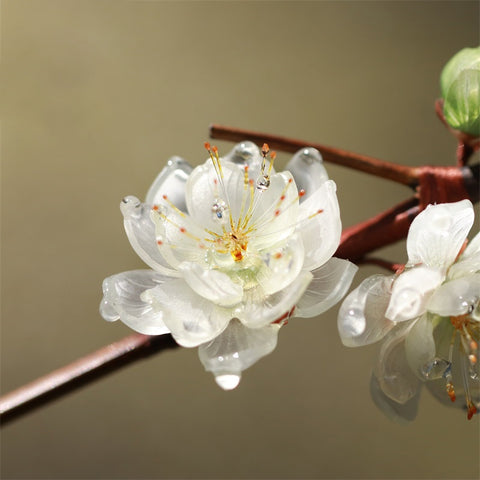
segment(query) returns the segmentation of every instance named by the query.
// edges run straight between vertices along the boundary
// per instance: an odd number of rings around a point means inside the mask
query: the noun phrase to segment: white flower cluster
[[[318,151],[310,148],[299,151],[287,165],[287,171],[276,173],[273,167],[274,156],[265,144],[261,152],[252,142],[238,143],[226,157],[219,157],[217,149],[206,144],[210,157],[204,164],[194,169],[178,157],[172,158],[150,188],[144,203],[134,197],[126,197],[121,204],[125,228],[132,247],[151,269],[120,273],[104,280],[101,313],[108,322],[120,319],[131,328],[143,334],[156,335],[170,333],[181,346],[199,348],[199,356],[206,370],[213,372],[219,385],[225,389],[235,388],[240,380],[241,372],[275,349],[279,329],[288,317],[312,317],[326,310],[340,300],[347,291],[357,268],[350,262],[332,257],[340,242],[341,224],[335,183],[328,178]]]
[[[366,345],[382,340],[372,377],[371,389],[374,400],[385,413],[398,420],[410,420],[415,417],[421,385],[425,382],[427,386],[437,398],[448,402],[458,400],[456,404],[466,409],[469,420],[480,406],[479,348],[480,326],[480,233],[465,247],[467,237],[474,220],[473,206],[469,200],[454,203],[430,206],[416,217],[410,228],[407,239],[408,262],[403,271],[391,276],[377,275],[368,278],[346,297],[339,312],[338,327],[343,344],[350,347]]]

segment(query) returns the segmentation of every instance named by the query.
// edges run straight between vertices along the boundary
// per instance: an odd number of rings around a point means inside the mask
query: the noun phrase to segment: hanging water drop
[[[215,377],[216,382],[222,389],[227,390],[232,390],[237,387],[240,381],[241,376],[238,374],[223,374]]]

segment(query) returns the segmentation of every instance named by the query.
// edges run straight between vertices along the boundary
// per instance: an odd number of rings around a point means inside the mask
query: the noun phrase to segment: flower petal
[[[192,221],[190,216],[181,212],[164,201],[158,206],[158,210],[151,210],[151,217],[155,230],[155,245],[166,262],[177,271],[180,264],[185,261],[204,263],[205,254],[207,247],[205,240],[206,232]]]
[[[282,172],[271,175],[270,179],[270,186],[265,190],[256,189],[255,197],[253,201],[253,208],[249,225],[253,227],[254,231],[252,235],[251,245],[257,250],[262,250],[268,248],[285,240],[295,231],[298,219],[298,191],[292,176],[290,172]]]
[[[174,156],[169,159],[166,166],[158,175],[148,191],[145,202],[151,206],[160,203],[164,195],[167,195],[170,201],[178,208],[186,213],[185,186],[188,178],[193,168],[190,164],[180,157]]]
[[[305,291],[312,278],[311,272],[302,272],[297,277],[289,286],[271,295],[265,295],[261,287],[253,288],[245,291],[244,298],[241,304],[236,308],[233,315],[241,320],[247,327],[254,328],[259,328],[288,316]]]
[[[442,316],[456,316],[468,313],[473,309],[480,298],[480,274],[475,274],[446,282],[438,288],[436,290],[428,302],[428,310]]]
[[[100,314],[108,321],[114,321],[119,319],[128,326],[134,330],[143,334],[150,335],[157,335],[169,333],[169,329],[165,325],[162,312],[155,311],[149,303],[144,302],[141,298],[141,294],[145,291],[154,287],[162,284],[170,279],[151,270],[135,270],[114,275],[105,279],[103,283],[103,291],[104,297],[100,306]]]
[[[480,251],[467,255],[462,255],[459,260],[450,267],[448,271],[448,278],[453,279],[471,275],[475,273],[480,272]]]
[[[478,232],[475,236],[468,244],[463,254],[463,258],[469,257],[475,254],[480,254],[480,232]]]
[[[265,295],[270,295],[285,288],[293,282],[298,276],[302,268],[305,254],[302,241],[299,235],[294,234],[288,240],[286,244],[268,251],[261,256],[265,266],[259,272],[257,276],[257,280]]]
[[[150,217],[151,213],[151,207],[143,203],[137,198],[133,196],[127,196],[122,201],[120,206],[124,219],[124,226],[129,240],[133,248],[142,260],[153,269],[166,275],[175,276],[179,275],[176,271],[172,269],[161,254],[156,243],[155,226]]]
[[[199,356],[202,363],[207,371],[211,371],[217,379],[220,377],[219,385],[224,388],[232,384],[227,385],[222,381],[226,376],[231,377],[236,376],[239,378],[242,371],[250,367],[261,358],[269,354],[276,348],[278,332],[281,327],[276,324],[272,324],[259,328],[253,329],[245,327],[239,320],[234,318],[230,322],[228,326],[220,335],[210,342],[199,346]]]
[[[429,299],[436,287],[441,284],[443,277],[442,273],[437,269],[424,266],[418,266],[404,272],[399,275],[395,280],[393,284],[391,298],[386,313],[386,317],[395,322],[410,320],[424,314]]]
[[[312,272],[314,278],[297,304],[295,311],[295,317],[312,317],[320,314],[327,310],[337,303],[346,293],[350,286],[358,267],[347,260],[339,259],[333,257],[323,265]]]
[[[407,360],[405,348],[405,338],[412,324],[401,324],[389,332],[382,343],[380,349],[374,368],[374,373],[384,394],[395,402],[404,404],[416,395],[420,386],[420,382],[410,368]]]
[[[419,387],[413,397],[408,400],[403,404],[396,402],[387,396],[382,390],[378,380],[374,374],[372,373],[370,385],[370,393],[375,404],[389,419],[401,424],[405,424],[414,420],[417,415],[421,390]]]
[[[374,275],[366,279],[354,290],[346,297],[341,306],[338,315],[338,328],[341,339],[345,346],[352,347],[367,345],[376,342],[385,336],[389,330],[393,328],[394,323],[385,317],[385,313],[390,299],[390,289],[394,276]]]
[[[297,230],[301,233],[306,253],[305,257],[304,268],[310,270],[314,270],[324,264],[335,252],[339,245],[341,233],[341,225],[340,212],[336,192],[336,186],[333,181],[329,180],[321,185],[307,200],[300,205],[300,209],[299,220]]]
[[[444,271],[454,262],[462,246],[473,223],[474,215],[472,204],[468,199],[453,203],[430,205],[414,219],[410,227],[407,239],[407,249],[410,266],[422,263],[430,267],[438,268]]]
[[[429,315],[425,314],[418,319],[406,336],[405,345],[407,360],[410,367],[420,380],[426,380],[434,365],[436,349],[433,334],[433,324]]]
[[[194,347],[211,340],[221,333],[232,317],[230,309],[220,307],[195,293],[184,280],[173,280],[144,292],[142,296],[143,300],[150,303],[157,312],[163,313],[163,319],[176,341],[184,347]]]
[[[312,147],[305,147],[295,153],[291,160],[286,164],[286,170],[291,172],[295,180],[298,190],[303,189],[306,193],[300,200],[301,203],[311,196],[314,192],[318,190],[322,184],[326,182],[329,178],[326,170],[323,164],[323,160],[319,151]]]
[[[222,160],[229,161],[242,167],[248,166],[249,177],[255,179],[257,178],[260,172],[262,161],[262,157],[259,149],[252,141],[244,141],[236,144],[228,154],[224,156]]]
[[[194,221],[206,229],[217,233],[222,234],[222,227],[229,224],[230,214],[234,220],[238,218],[242,203],[248,202],[249,196],[249,187],[245,183],[244,169],[238,165],[230,162],[222,162],[222,172],[221,177],[216,171],[212,162],[208,160],[206,163],[195,168],[188,179],[186,186],[186,201],[188,211]],[[214,209],[214,205],[222,204],[223,215],[219,216]]]
[[[199,295],[216,304],[222,306],[231,306],[241,301],[243,296],[243,290],[242,286],[232,281],[228,275],[219,271],[206,269],[202,268],[199,264],[188,262],[183,262],[180,266],[184,279],[190,287],[194,291]]]

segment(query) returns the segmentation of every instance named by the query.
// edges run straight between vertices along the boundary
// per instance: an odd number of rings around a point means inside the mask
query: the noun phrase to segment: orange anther
[[[286,196],[285,198],[285,195],[282,195],[280,198],[281,201],[285,200]]]
[[[252,187],[254,185],[254,181],[255,180],[251,179],[250,178],[249,183]]]
[[[159,210],[159,206],[158,205],[154,205],[152,208],[152,210],[157,211]]]
[[[206,150],[210,151],[211,147],[209,142],[205,142],[204,145],[205,149],[208,149]]]
[[[279,216],[280,215],[280,211],[278,208],[274,213],[275,216]]]
[[[476,365],[477,361],[477,356],[473,354],[470,354],[468,357],[469,360],[472,366],[475,365]]]
[[[301,189],[298,194],[299,197],[303,197],[305,194],[306,193],[304,189]]]
[[[292,180],[294,179],[290,178],[289,177],[288,184],[290,184],[294,181]]]
[[[212,146],[211,150],[215,153],[218,153],[218,148],[216,146]]]
[[[244,167],[245,172],[248,172],[249,168],[248,164],[247,166],[246,164]]]
[[[468,405],[467,417],[469,421],[472,417],[473,417],[473,415],[477,413],[477,409],[475,405],[474,404],[470,402]]]
[[[262,147],[262,153],[264,156],[268,154],[269,150],[269,147],[267,143],[264,143]]]
[[[183,227],[180,227],[179,229],[181,233],[185,233],[186,231],[187,230]]]
[[[162,197],[164,200],[168,200],[166,199],[168,198],[166,194],[162,195]]]
[[[274,254],[274,258],[277,259],[278,259],[282,258],[283,254],[280,252],[278,252]]]
[[[472,351],[477,350],[478,350],[478,343],[474,340],[472,339],[469,346]]]
[[[319,211],[318,209],[316,213],[319,214],[323,213],[324,210],[323,209],[319,209]]]
[[[270,156],[273,162],[274,159],[275,161],[275,159],[277,155],[276,151],[272,151],[270,154]]]
[[[454,389],[453,384],[449,382],[448,384],[447,382],[446,389],[447,393],[450,398],[452,402],[455,402],[456,398],[455,390]]]
[[[160,246],[163,245],[163,241],[161,240],[157,240],[157,244]]]

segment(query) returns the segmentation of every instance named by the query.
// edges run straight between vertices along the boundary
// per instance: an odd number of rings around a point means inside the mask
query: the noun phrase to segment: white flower
[[[480,401],[478,346],[480,331],[480,234],[478,234],[463,252],[468,233],[474,221],[473,206],[468,199],[456,203],[431,205],[412,221],[407,240],[408,262],[403,271],[391,276],[377,275],[368,278],[346,297],[339,311],[338,326],[343,343],[347,346],[361,346],[383,339],[373,372],[371,388],[374,400],[387,414],[399,420],[409,420],[415,417],[421,383],[427,381],[427,386],[438,397],[449,401],[461,397],[457,405],[466,407],[469,419],[476,412]]]
[[[217,149],[206,144],[210,157],[204,164],[194,169],[178,157],[172,158],[150,188],[144,204],[134,197],[126,197],[121,204],[127,235],[135,251],[153,269],[120,273],[104,280],[101,315],[110,322],[119,319],[138,332],[153,335],[171,333],[179,345],[199,348],[199,356],[206,370],[213,372],[219,385],[225,389],[236,388],[243,370],[274,350],[281,325],[289,316],[308,317],[318,315],[340,300],[348,289],[356,269],[349,261],[331,258],[340,243],[341,225],[335,183],[328,179],[318,151],[309,148],[299,151],[288,164],[289,171],[275,173],[273,166],[274,155],[265,144],[261,153],[252,142],[239,143],[224,159],[218,156]]]

